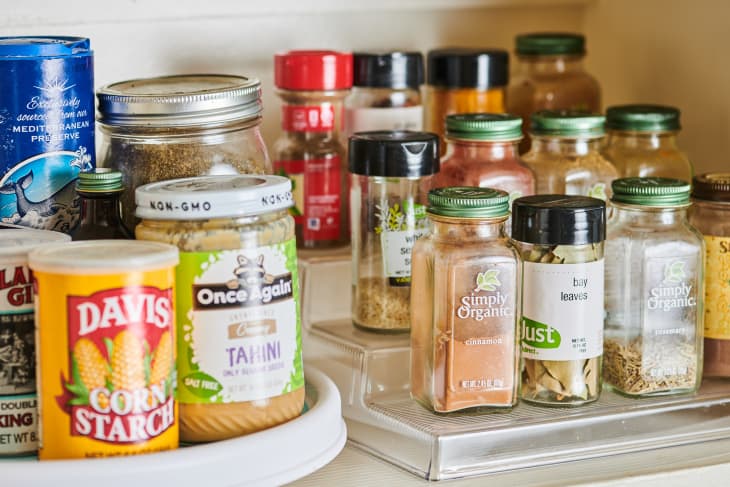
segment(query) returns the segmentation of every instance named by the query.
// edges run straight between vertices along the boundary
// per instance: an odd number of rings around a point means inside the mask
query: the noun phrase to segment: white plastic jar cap
[[[43,230],[27,229],[4,229],[0,231],[0,258],[20,258],[25,259],[29,252],[40,245],[52,243],[67,242],[71,240],[70,236],[59,232]]]
[[[31,251],[28,257],[29,266],[33,271],[37,271],[60,274],[97,275],[125,272],[141,272],[162,269],[176,266],[179,261],[179,252],[177,247],[157,242],[126,240],[90,240],[46,245]]]
[[[258,215],[291,207],[293,202],[291,181],[286,177],[269,175],[236,175],[234,176],[204,176],[171,180],[148,184],[137,188],[135,193],[136,209],[135,215],[141,219],[160,220],[199,220],[219,218],[231,218]]]

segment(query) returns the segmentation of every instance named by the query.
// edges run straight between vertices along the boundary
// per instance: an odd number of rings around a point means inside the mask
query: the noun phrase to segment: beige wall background
[[[544,30],[583,31],[588,37],[588,69],[602,82],[605,103],[650,102],[675,105],[681,108],[684,128],[679,143],[689,154],[699,172],[730,169],[726,156],[730,151],[730,64],[724,51],[730,43],[730,0],[372,0],[367,1],[311,0],[210,0],[203,2],[188,0],[118,0],[111,2],[76,0],[72,6],[50,0],[1,0],[0,35],[64,34],[89,36],[95,49],[96,85],[138,77],[190,72],[221,72],[260,77],[264,88],[264,136],[270,145],[278,135],[279,103],[272,89],[273,53],[292,48],[373,49],[418,49],[422,51],[441,46],[487,46],[511,49],[516,33]]]

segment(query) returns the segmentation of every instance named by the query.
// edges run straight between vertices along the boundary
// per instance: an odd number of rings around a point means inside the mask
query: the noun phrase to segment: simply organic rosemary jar
[[[512,223],[512,237],[516,242],[523,261],[521,336],[522,367],[521,398],[532,403],[551,406],[577,406],[597,400],[601,389],[601,358],[603,351],[604,277],[605,202],[595,198],[580,196],[550,195],[538,195],[516,199],[513,204]]]
[[[290,179],[278,176],[250,176],[238,175],[189,178],[149,184],[136,190],[137,216],[143,220],[136,228],[136,238],[174,244],[180,249],[180,263],[176,272],[176,315],[178,335],[177,366],[181,440],[191,442],[215,441],[263,430],[300,416],[304,402],[304,382],[302,365],[301,328],[294,221],[287,210],[293,205]]]
[[[261,85],[258,79],[226,75],[178,75],[116,82],[98,90],[98,126],[100,130],[99,166],[113,169],[123,173],[125,191],[121,197],[124,222],[129,229],[134,228],[137,221],[134,217],[134,192],[137,187],[148,183],[172,179],[206,175],[269,174],[272,170],[266,147],[259,129],[262,118]]]
[[[699,387],[702,369],[704,243],[701,234],[688,223],[687,210],[690,204],[690,184],[684,181],[664,178],[623,178],[613,182],[612,214],[607,226],[606,259],[606,306],[603,377],[606,385],[618,392],[631,396],[642,396],[694,392]]]
[[[509,215],[509,197],[506,192],[489,188],[467,187],[436,188],[429,193],[428,217],[433,227],[432,234],[416,242],[413,252],[413,267],[411,299],[411,396],[427,407],[437,412],[448,412],[476,408],[510,408],[516,404],[518,383],[518,321],[520,301],[520,259],[517,250],[507,236],[504,227]]]

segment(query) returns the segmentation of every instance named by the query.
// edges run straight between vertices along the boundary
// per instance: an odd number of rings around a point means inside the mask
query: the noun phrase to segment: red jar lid
[[[353,58],[351,53],[322,50],[303,50],[301,51],[292,51],[275,55],[275,84],[278,88],[294,90],[331,90],[348,89],[352,87],[353,79]]]

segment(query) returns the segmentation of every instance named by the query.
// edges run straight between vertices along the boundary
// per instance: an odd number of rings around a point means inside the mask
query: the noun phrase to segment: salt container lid
[[[31,229],[6,229],[0,231],[0,257],[20,257],[25,258],[30,251],[40,245],[51,243],[66,242],[71,240],[70,236],[59,232]]]
[[[48,58],[93,55],[90,44],[89,38],[64,36],[5,36],[0,38],[0,59],[5,58]]]
[[[293,202],[291,181],[286,177],[269,175],[237,175],[235,176],[204,176],[178,179],[147,184],[136,189],[135,193],[136,209],[135,215],[141,219],[158,220],[202,220],[216,218],[229,218],[258,215],[291,207]]]

